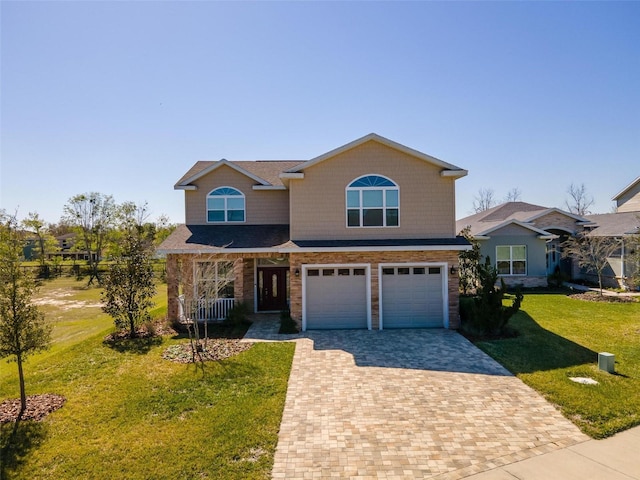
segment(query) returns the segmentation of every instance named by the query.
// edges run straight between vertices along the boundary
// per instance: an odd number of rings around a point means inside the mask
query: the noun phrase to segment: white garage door
[[[339,267],[329,267],[307,268],[305,272],[306,277],[305,302],[306,329],[332,329],[367,328],[367,321],[366,268],[341,266]]]
[[[435,327],[442,328],[444,324],[443,285],[444,278],[442,266],[387,266],[382,268],[382,320],[383,328],[416,328]]]

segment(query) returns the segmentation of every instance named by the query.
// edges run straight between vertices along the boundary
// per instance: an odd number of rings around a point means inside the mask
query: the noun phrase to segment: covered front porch
[[[247,305],[252,312],[279,312],[289,308],[290,270],[288,255],[271,253],[206,253],[201,254],[167,254],[168,315],[170,320],[187,321],[221,321],[225,319],[232,308],[241,302]]]

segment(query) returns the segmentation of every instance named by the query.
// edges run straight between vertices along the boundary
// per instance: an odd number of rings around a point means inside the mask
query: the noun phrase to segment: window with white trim
[[[236,189],[231,187],[219,187],[210,192],[207,196],[207,222],[213,223],[245,222],[245,197],[243,193]]]
[[[526,275],[527,267],[527,254],[525,245],[519,245],[513,246],[496,246],[496,267],[499,275]]]
[[[235,278],[234,263],[227,261],[196,261],[194,271],[194,283],[195,289],[194,293],[196,298],[201,299],[234,298],[234,282]]]
[[[366,175],[356,179],[346,187],[346,201],[347,227],[399,227],[399,188],[393,181],[386,177],[378,175]]]

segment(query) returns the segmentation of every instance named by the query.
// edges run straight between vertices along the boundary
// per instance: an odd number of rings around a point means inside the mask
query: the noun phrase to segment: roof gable
[[[281,172],[302,163],[302,161],[231,161],[224,159],[217,161],[199,161],[175,184],[174,188],[188,190],[195,189],[194,182],[221,167],[226,166],[254,180],[259,186],[268,187],[278,187],[283,188],[283,184],[279,177]]]
[[[512,226],[516,226],[520,228],[525,229],[535,234],[540,238],[546,239],[557,238],[557,236],[550,233],[544,230],[538,228],[528,223],[523,222],[513,219],[499,223],[481,232],[474,234],[475,237],[487,237],[491,234],[507,228]]]
[[[613,201],[617,201],[618,199],[624,195],[629,191],[640,184],[640,176],[639,176],[632,182],[621,191],[612,198]]]
[[[289,175],[294,174],[300,174],[306,169],[338,155],[353,149],[367,142],[374,141],[439,167],[442,168],[441,175],[455,177],[462,177],[467,175],[467,171],[456,166],[431,156],[405,146],[374,133],[371,133],[312,159],[287,170],[283,175],[285,178]]]

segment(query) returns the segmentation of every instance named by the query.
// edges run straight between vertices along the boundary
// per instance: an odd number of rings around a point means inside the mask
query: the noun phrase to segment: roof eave
[[[444,170],[441,172],[441,176],[444,177],[460,178],[465,176],[469,174],[467,170],[461,170],[463,169],[459,170]]]

